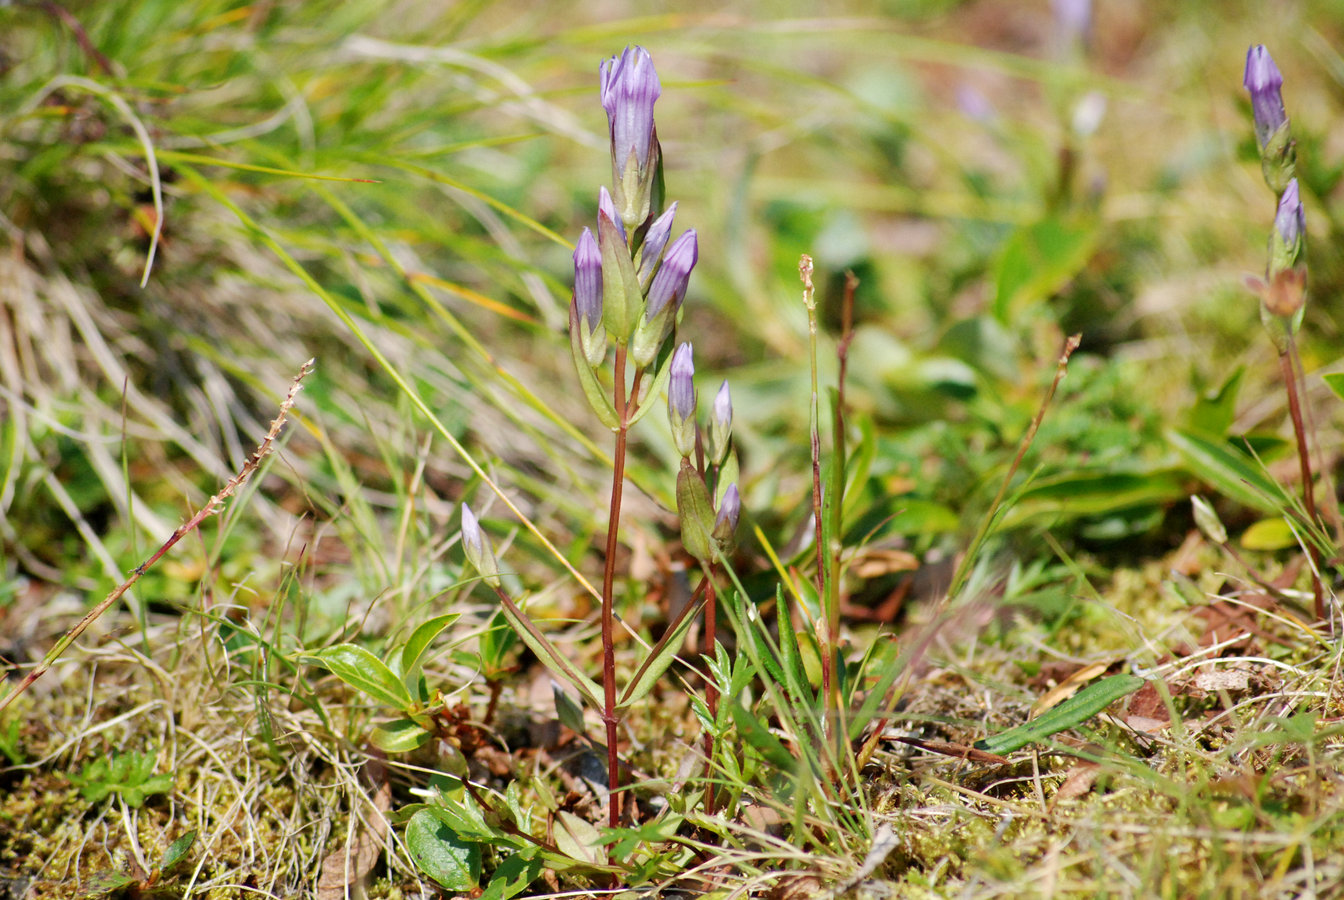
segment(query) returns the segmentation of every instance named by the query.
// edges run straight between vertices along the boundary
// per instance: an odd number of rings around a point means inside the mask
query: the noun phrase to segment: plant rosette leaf
[[[370,732],[370,742],[379,749],[388,754],[410,752],[422,746],[432,735],[428,730],[412,719],[404,718],[376,726]]]
[[[417,627],[401,650],[400,659],[400,668],[403,684],[409,692],[414,692],[423,664],[425,655],[433,641],[447,628],[460,618],[460,613],[450,613],[434,617]]]
[[[187,832],[172,842],[166,850],[159,865],[160,873],[167,873],[184,860],[197,838],[197,830],[193,829]]]
[[[1138,676],[1123,674],[1102,679],[1084,688],[1074,695],[1020,726],[975,742],[974,748],[1001,755],[1015,751],[1030,743],[1042,741],[1057,733],[1081,724],[1104,710],[1113,702],[1141,687],[1145,681]]]

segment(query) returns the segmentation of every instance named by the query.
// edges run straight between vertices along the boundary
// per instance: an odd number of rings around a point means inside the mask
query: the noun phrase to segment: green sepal
[[[636,319],[642,316],[644,299],[628,246],[615,222],[598,212],[599,248],[602,260],[603,296],[603,321],[612,340],[620,347],[627,344]],[[576,330],[571,323],[571,331]]]
[[[650,320],[641,315],[635,326],[633,335],[630,342],[630,357],[638,366],[647,367],[659,353],[666,339],[676,325],[675,318],[679,310],[679,305],[670,301]]]
[[[1291,119],[1286,119],[1268,139],[1260,152],[1263,178],[1276,196],[1281,195],[1295,174],[1296,152],[1295,141],[1291,138]]]
[[[611,402],[607,397],[596,377],[595,371],[588,361],[579,335],[580,325],[575,304],[570,304],[570,321],[571,353],[577,375],[587,401],[602,424],[615,432],[619,427],[619,418]]]
[[[715,490],[715,510],[719,508],[728,486],[739,482],[740,474],[737,456],[735,452],[730,452],[719,468]],[[742,489],[739,483],[739,495]]]
[[[714,525],[715,513],[711,504],[708,490],[702,478],[689,461],[683,458],[677,481],[677,504],[681,525],[683,546],[691,556],[706,564],[712,562],[711,556],[712,548],[710,537]]]

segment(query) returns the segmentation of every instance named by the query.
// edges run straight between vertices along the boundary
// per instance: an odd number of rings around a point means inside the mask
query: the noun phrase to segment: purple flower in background
[[[1287,247],[1294,248],[1302,238],[1305,231],[1305,223],[1304,210],[1300,198],[1297,178],[1293,178],[1288,183],[1279,201],[1275,218],[1275,228],[1279,236]]]
[[[1086,42],[1092,19],[1092,0],[1052,0],[1052,7],[1055,19],[1060,31],[1067,39],[1080,42]]]
[[[733,414],[730,390],[728,383],[725,379],[716,395],[712,410],[712,425],[726,432],[731,428]]]
[[[688,229],[666,251],[648,292],[645,321],[651,321],[670,303],[674,314],[685,298],[691,272],[698,259],[698,245],[695,229]]]
[[[1269,140],[1287,120],[1281,96],[1282,76],[1265,46],[1258,44],[1249,47],[1245,68],[1244,85],[1250,94],[1257,139],[1260,147],[1265,147]]]
[[[624,173],[632,153],[638,167],[642,170],[648,166],[653,142],[653,107],[661,92],[661,86],[651,58],[644,48],[636,46],[626,48],[619,58],[613,56],[600,64],[600,91],[601,103],[608,117],[611,142],[618,177]]]

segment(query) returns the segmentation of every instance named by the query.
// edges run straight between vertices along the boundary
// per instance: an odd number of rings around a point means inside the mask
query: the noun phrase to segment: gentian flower
[[[1250,94],[1258,145],[1264,149],[1270,139],[1287,120],[1281,94],[1282,76],[1266,48],[1258,44],[1249,48],[1246,63],[1243,83]]]
[[[464,551],[468,561],[488,584],[496,587],[500,585],[498,565],[489,542],[484,537],[476,517],[467,504],[463,503],[461,507],[461,534]]]
[[[730,445],[733,410],[728,382],[725,380],[716,394],[711,413],[708,432],[708,450],[710,458],[716,465],[722,465]]]
[[[576,326],[579,330],[579,338],[589,365],[596,366],[605,355],[607,334],[603,322],[603,295],[602,260],[598,244],[590,229],[584,227],[573,256],[574,266],[574,302],[577,315]]]
[[[628,229],[636,227],[646,220],[651,210],[656,176],[662,164],[653,118],[653,107],[661,92],[661,86],[649,54],[641,47],[627,47],[619,58],[613,57],[600,64],[600,98],[608,117],[613,171],[613,191],[617,209]]]
[[[689,457],[694,450],[695,438],[695,415],[697,403],[693,380],[694,370],[692,344],[683,342],[673,354],[668,383],[668,411],[674,444],[683,458]]]

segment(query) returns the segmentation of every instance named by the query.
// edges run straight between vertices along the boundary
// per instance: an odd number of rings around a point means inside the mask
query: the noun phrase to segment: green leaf
[[[1060,289],[1081,270],[1091,256],[1098,236],[1097,229],[1090,223],[1070,224],[1055,217],[1019,228],[1007,241],[997,264],[995,296],[992,308],[995,317],[1006,325],[1025,306],[1043,300]]]
[[[518,635],[550,671],[568,681],[593,708],[601,709],[603,705],[599,698],[602,692],[600,688],[565,658],[516,604],[506,596],[501,596],[502,611]]]
[[[420,676],[424,655],[436,637],[460,617],[460,613],[447,613],[433,618],[418,626],[402,649],[401,660],[402,684],[411,692]]]
[[[1114,701],[1136,690],[1144,684],[1144,679],[1127,673],[1106,678],[1089,685],[1070,698],[1058,704],[1036,718],[1012,729],[976,742],[975,748],[1002,755],[1019,749],[1027,744],[1042,741],[1059,732],[1080,724],[1101,712]]]
[[[1259,520],[1248,527],[1241,535],[1239,541],[1243,548],[1251,550],[1276,551],[1298,546],[1298,539],[1283,516]]]
[[[540,876],[545,864],[541,859],[517,853],[505,859],[493,872],[487,887],[479,900],[506,900],[520,894]]]
[[[999,527],[1012,528],[1034,522],[1045,524],[1062,518],[1070,520],[1085,516],[1099,516],[1142,507],[1158,506],[1184,497],[1182,478],[1177,470],[1167,469],[1145,472],[1091,472],[1069,473],[1046,479],[1039,479],[1018,494],[1001,516]]]
[[[618,708],[623,710],[645,697],[676,657],[692,624],[705,603],[703,596],[699,602],[685,604],[675,620],[667,629],[626,686],[618,701]]]
[[[1216,391],[1206,392],[1199,397],[1188,417],[1188,425],[1191,430],[1204,434],[1221,436],[1226,434],[1235,420],[1236,402],[1245,372],[1245,366],[1238,366]]]
[[[775,735],[770,732],[758,719],[756,715],[736,701],[723,698],[728,701],[732,718],[743,740],[758,751],[771,764],[781,772],[792,772],[796,766],[796,761]]]
[[[1229,498],[1243,505],[1271,514],[1280,513],[1289,505],[1282,488],[1267,475],[1258,463],[1226,442],[1188,430],[1168,429],[1166,435],[1168,441],[1184,459],[1191,472]]]
[[[421,871],[433,879],[447,891],[470,891],[477,888],[481,872],[481,851],[478,844],[463,840],[428,809],[414,813],[406,828],[406,842],[412,858]]]
[[[595,826],[586,820],[567,810],[561,810],[556,815],[554,834],[555,844],[562,853],[571,858],[585,864],[596,866],[604,865],[606,856],[601,840],[601,834]]]
[[[184,860],[197,838],[197,831],[194,829],[187,832],[172,842],[166,850],[159,865],[160,873],[167,873],[179,863]]]
[[[366,649],[348,643],[334,646],[304,655],[304,661],[312,661],[327,668],[344,682],[385,705],[404,712],[412,708],[413,700],[407,689],[388,666]]]
[[[1339,399],[1344,400],[1344,371],[1337,373],[1329,373],[1322,376],[1323,380],[1329,388]]]
[[[432,734],[422,726],[408,717],[376,726],[370,732],[369,740],[376,747],[386,753],[392,754],[409,752],[423,745]]]

